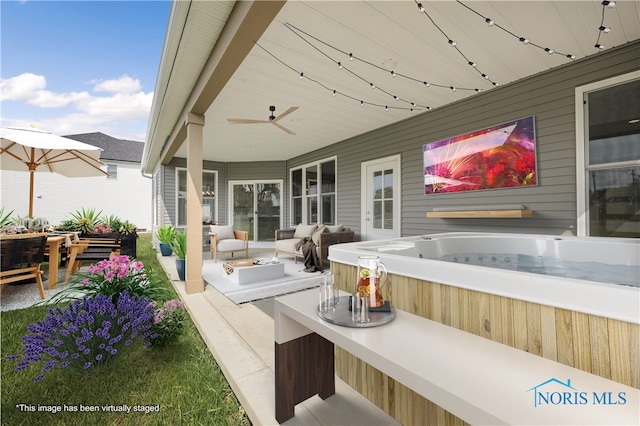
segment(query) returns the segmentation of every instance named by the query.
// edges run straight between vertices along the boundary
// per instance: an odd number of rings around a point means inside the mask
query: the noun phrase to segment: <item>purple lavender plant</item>
[[[114,358],[132,344],[136,338],[142,339],[144,345],[148,347],[155,334],[152,329],[154,322],[153,305],[148,297],[131,296],[125,291],[119,297],[116,304],[108,297],[102,294],[92,298],[86,298],[70,303],[66,309],[59,308],[49,309],[47,319],[28,325],[29,334],[23,336],[23,356],[16,366],[15,371],[25,371],[30,364],[44,363],[34,382],[42,380],[47,372],[56,367],[61,368],[69,367],[78,371],[85,371],[108,365]],[[6,359],[19,359],[18,355],[11,355]]]

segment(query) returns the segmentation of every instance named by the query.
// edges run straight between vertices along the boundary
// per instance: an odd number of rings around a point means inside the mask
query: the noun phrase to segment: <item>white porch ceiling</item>
[[[581,58],[600,53],[595,47],[603,9],[600,1],[465,1],[422,1],[426,11],[436,24],[478,68],[473,68],[412,0],[390,1],[288,1],[257,43],[246,58],[205,114],[204,141],[204,159],[223,162],[285,160],[412,116],[410,104],[394,100],[391,94],[416,105],[414,114],[429,114],[424,107],[436,108],[478,94],[472,89],[493,90],[492,81],[504,85],[572,61],[567,57],[538,50],[532,43]],[[164,107],[153,109],[148,142],[158,150],[170,134],[235,2],[191,2],[170,22],[169,31],[181,29],[181,36],[166,39],[156,94],[164,100]],[[640,38],[640,1],[618,1],[615,8],[605,10],[604,25],[613,29],[600,35],[600,42],[609,49]],[[226,118],[268,119],[270,104],[276,107],[276,116],[293,106],[300,108],[278,122],[297,134],[291,135],[270,124],[229,125]],[[495,26],[488,26],[483,15],[514,34],[531,40],[528,46]],[[384,70],[357,60],[349,61],[348,52]],[[310,35],[293,32],[284,24],[290,24]],[[184,146],[177,151],[176,156],[187,157]],[[419,80],[391,76],[391,71]],[[327,87],[349,96],[333,95]],[[346,69],[339,69],[334,61],[340,61]],[[487,74],[491,80],[484,79],[478,71]]]

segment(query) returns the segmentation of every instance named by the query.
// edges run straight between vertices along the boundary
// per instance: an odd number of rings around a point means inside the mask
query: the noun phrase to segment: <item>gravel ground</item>
[[[21,309],[29,307],[41,301],[37,284],[35,282],[27,284],[7,284],[2,287],[0,302],[0,311],[5,311]],[[48,276],[46,271],[43,277],[46,300],[61,290],[65,288],[64,281],[66,272],[66,268],[60,268],[57,289],[48,289]]]

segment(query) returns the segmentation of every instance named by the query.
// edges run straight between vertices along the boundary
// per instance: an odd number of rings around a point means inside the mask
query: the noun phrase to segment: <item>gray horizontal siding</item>
[[[402,121],[291,159],[285,162],[243,163],[206,163],[205,168],[219,171],[219,220],[224,222],[227,209],[227,184],[229,180],[250,180],[283,179],[284,224],[289,224],[289,169],[337,155],[337,222],[354,229],[359,238],[361,211],[361,163],[397,154],[401,155],[402,203],[401,212],[402,236],[439,232],[462,231],[510,232],[557,234],[567,231],[576,232],[576,145],[574,99],[576,87],[640,69],[640,42],[634,42],[536,75],[524,80],[493,89],[435,110],[415,115]],[[424,195],[422,154],[424,144],[520,118],[534,114],[536,123],[538,186],[534,187],[488,190],[463,193]],[[534,211],[533,218],[517,219],[426,219],[426,212],[438,207],[464,207],[494,204],[523,204]],[[164,173],[164,203],[168,216],[175,218],[175,166],[186,166],[185,159],[175,159]]]
[[[332,155],[338,155],[338,220],[360,233],[361,197],[360,169],[362,162],[397,154],[402,154],[402,235],[407,236],[435,232],[463,231],[510,232],[559,234],[566,231],[574,232],[577,224],[576,211],[575,109],[574,105],[575,87],[640,69],[640,43],[637,42],[533,76],[525,80],[494,89],[439,109],[417,115],[400,122],[350,139],[288,161],[287,168],[294,167]],[[534,187],[490,190],[464,193],[424,195],[422,149],[424,144],[534,114],[536,123],[538,186]],[[535,211],[532,218],[517,219],[426,219],[426,212],[436,207],[464,207],[496,204],[522,204]]]

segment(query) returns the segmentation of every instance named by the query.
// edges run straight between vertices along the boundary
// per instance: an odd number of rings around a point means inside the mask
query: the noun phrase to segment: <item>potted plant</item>
[[[159,246],[162,256],[170,256],[172,253],[171,243],[174,240],[176,231],[174,227],[170,225],[165,225],[158,228],[156,232],[156,237],[159,241]]]
[[[186,246],[186,233],[176,230],[175,233],[174,238],[171,243],[171,248],[176,255],[176,267],[179,277],[181,281],[185,281],[185,268]]]

